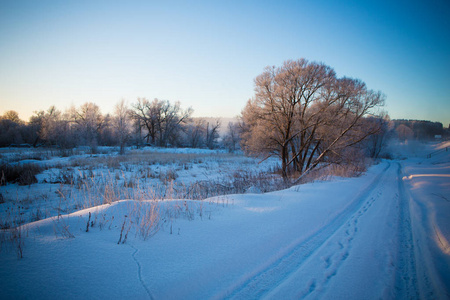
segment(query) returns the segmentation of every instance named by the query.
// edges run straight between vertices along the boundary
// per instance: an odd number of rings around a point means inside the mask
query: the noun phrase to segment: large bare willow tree
[[[368,136],[377,132],[378,128],[366,120],[366,116],[372,116],[377,112],[377,108],[384,104],[384,96],[381,92],[377,92],[367,89],[365,83],[357,79],[345,78],[337,78],[333,69],[322,63],[310,62],[304,59],[294,61],[290,60],[285,62],[281,67],[267,67],[264,72],[255,78],[255,96],[249,100],[242,112],[242,147],[247,153],[267,156],[278,156],[281,160],[282,175],[286,180],[294,175],[299,176],[323,163],[341,163],[345,161],[350,151]]]

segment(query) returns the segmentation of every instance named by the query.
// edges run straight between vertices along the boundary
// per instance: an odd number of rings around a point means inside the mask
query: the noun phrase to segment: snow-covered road
[[[271,298],[276,299],[322,298],[329,299],[352,299],[401,298],[408,299],[421,297],[417,287],[418,277],[415,265],[414,248],[410,224],[409,200],[405,194],[401,164],[389,162],[373,179],[368,186],[356,193],[352,202],[345,210],[331,219],[317,232],[297,244],[288,252],[263,269],[257,271],[249,278],[229,291],[227,297],[241,299]],[[426,279],[424,275],[420,274],[420,279]]]
[[[158,233],[145,241],[132,233],[125,244],[116,245],[124,217],[136,205],[134,201],[124,201],[78,212],[63,218],[63,226],[56,220],[48,219],[29,224],[26,231],[24,258],[18,261],[14,251],[2,251],[0,258],[0,289],[4,298],[80,298],[229,299],[424,299],[448,299],[450,287],[450,184],[448,178],[450,171],[450,157],[448,153],[432,159],[415,158],[399,161],[385,161],[373,167],[364,175],[358,178],[338,178],[325,182],[315,182],[272,193],[236,195],[214,198],[203,202],[193,201],[171,201],[160,204],[166,208],[177,206],[181,213],[177,219],[168,219]],[[86,225],[90,211],[97,220],[104,220],[103,226],[96,226],[86,233]],[[68,229],[76,238],[62,238],[64,228]]]

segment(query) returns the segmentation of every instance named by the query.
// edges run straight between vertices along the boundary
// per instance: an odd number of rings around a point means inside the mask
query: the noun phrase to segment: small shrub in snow
[[[122,244],[126,243],[129,233],[134,233],[144,240],[146,240],[156,234],[162,226],[160,207],[157,201],[153,200],[142,201],[138,200],[132,202],[132,206],[128,206],[128,211],[126,215],[124,215],[123,221],[120,221],[120,229],[119,238],[116,244]],[[109,224],[109,228],[110,230],[114,220],[114,216],[107,220],[103,214],[102,216],[99,227],[101,231],[105,226]],[[93,227],[88,221],[87,226]]]
[[[354,162],[350,163],[341,164],[323,165],[303,175],[298,183],[306,183],[311,182],[317,180],[327,180],[332,177],[355,177],[360,175],[367,170],[367,166],[372,163],[365,160],[355,160]]]
[[[106,214],[102,214],[102,217],[99,222],[99,226],[100,230],[103,230],[104,227],[108,226],[108,229],[111,230],[111,227],[114,220],[114,216],[111,217],[111,219],[107,219],[106,216]]]
[[[87,223],[86,232],[89,232],[89,229],[91,217],[91,212],[89,212],[89,217]]]
[[[1,251],[4,247],[7,248],[11,246],[13,247],[14,251],[17,251],[17,255],[19,259],[23,258],[24,242],[24,237],[26,229],[26,225],[20,225],[24,223],[24,221],[20,208],[16,211],[10,211],[8,215],[8,220],[3,220],[0,226],[0,249]]]
[[[120,161],[116,158],[118,157],[108,157],[106,160],[106,164],[109,169],[119,169],[121,166]]]
[[[17,250],[18,258],[23,258],[23,254],[24,242],[22,234],[22,227],[20,226],[13,229],[13,237],[15,241],[17,246]]]
[[[146,168],[146,169],[141,170],[141,178],[156,178],[158,177],[154,171],[150,168]]]
[[[122,242],[123,233],[125,228],[125,226],[127,219],[127,215],[124,216],[124,221],[121,228],[119,239],[117,243],[118,244],[122,243],[120,242],[125,243],[125,240]]]
[[[19,260],[23,258],[23,252],[25,244],[24,243],[24,234],[23,230],[24,230],[22,226],[18,226],[7,230],[7,235],[9,235],[10,236],[6,238],[10,240],[9,241],[13,246],[17,252],[17,256]]]
[[[35,164],[13,164],[15,165],[7,164],[3,164],[0,168],[1,184],[5,185],[8,183],[17,183],[20,185],[29,185],[37,182],[35,175],[40,173],[45,169]]]
[[[71,168],[62,168],[59,173],[59,175],[56,180],[55,183],[68,184],[74,184],[75,182],[74,170]]]
[[[38,207],[36,210],[31,213],[31,221],[38,221],[47,217],[45,213]]]
[[[138,224],[140,230],[139,230],[141,237],[145,240],[150,237],[151,237],[159,231],[159,219],[160,217],[156,205],[152,205],[152,206],[144,208],[144,210]]]
[[[160,172],[159,176],[160,180],[164,183],[170,182],[176,180],[178,177],[178,175],[175,170],[171,169],[166,170],[168,171],[164,171]]]
[[[64,219],[63,217],[59,217],[55,219],[53,219],[53,222],[54,226],[53,227],[55,235],[58,239],[58,236],[62,237],[63,239],[74,238],[76,237],[71,233],[69,229],[69,225],[65,223]]]

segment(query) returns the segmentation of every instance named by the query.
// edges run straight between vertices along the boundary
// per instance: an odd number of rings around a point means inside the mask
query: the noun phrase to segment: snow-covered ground
[[[329,181],[319,181],[265,194],[238,194],[210,198],[203,201],[179,200],[123,200],[27,224],[9,233],[17,237],[0,253],[0,289],[2,298],[65,299],[81,298],[122,299],[258,299],[262,298],[277,299],[448,299],[450,294],[450,152],[443,151],[427,159],[426,154],[434,151],[436,146],[420,144],[395,147],[405,159],[380,162],[359,178],[335,178]],[[23,258],[18,260],[19,246],[23,249]]]
[[[120,156],[110,148],[102,148],[103,154],[89,155],[78,149],[69,157],[55,157],[53,151],[26,149],[0,149],[0,184],[3,166],[32,165],[41,168],[42,172],[36,175],[37,183],[22,185],[13,182],[0,187],[0,229],[12,227],[17,223],[21,224],[63,214],[71,213],[80,209],[126,199],[140,200],[145,199],[204,199],[212,196],[240,192],[249,190],[258,191],[276,190],[276,186],[266,185],[267,181],[272,181],[272,171],[277,169],[278,161],[274,158],[262,162],[258,159],[247,157],[241,154],[234,154],[219,150],[180,148],[176,149],[147,147],[140,149],[129,150],[127,155]]]

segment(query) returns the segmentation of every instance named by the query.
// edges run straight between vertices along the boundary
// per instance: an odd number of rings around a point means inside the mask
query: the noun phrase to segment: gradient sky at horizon
[[[184,108],[193,107],[195,116],[232,117],[238,115],[254,92],[253,80],[268,65],[280,66],[285,60],[302,58],[323,62],[334,68],[338,76],[358,78],[364,81],[370,89],[381,90],[387,97],[385,109],[394,120],[399,118],[441,121],[446,128],[450,122],[450,6],[449,0],[434,1],[186,1],[48,1],[0,0],[0,115],[9,110],[16,110],[22,119],[27,120],[35,111],[48,109],[52,104],[61,110],[93,101],[106,113],[112,112],[114,106],[122,98],[133,104],[137,97],[155,98],[180,102]]]

